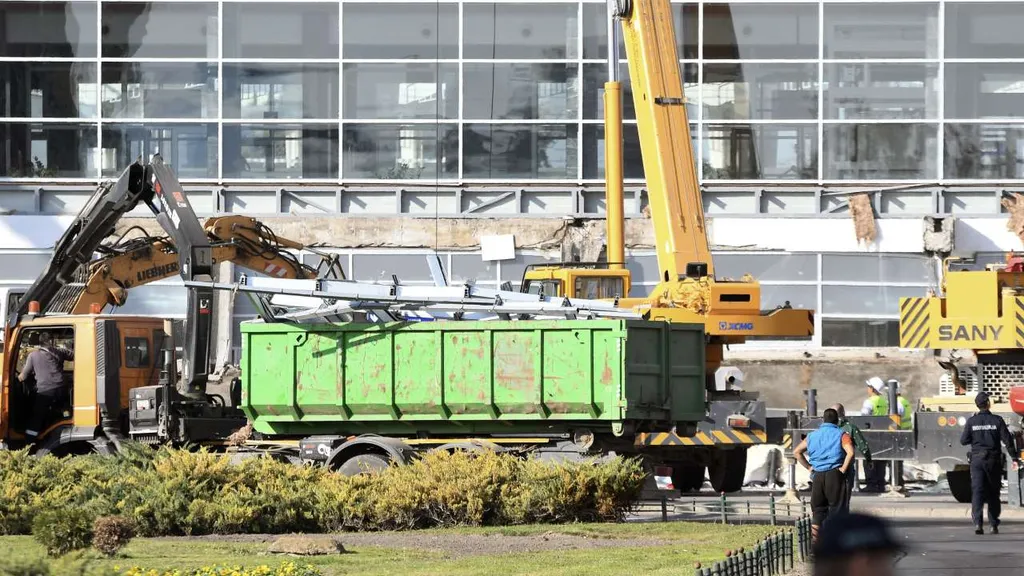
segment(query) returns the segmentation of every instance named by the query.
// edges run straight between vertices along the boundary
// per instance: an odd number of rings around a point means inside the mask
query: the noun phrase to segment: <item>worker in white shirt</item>
[[[885,391],[885,383],[879,376],[875,376],[866,381],[869,396],[862,405],[861,416],[884,416],[888,414],[888,401]],[[886,467],[884,461],[873,461],[864,465],[865,483],[864,492],[883,492],[885,488]]]

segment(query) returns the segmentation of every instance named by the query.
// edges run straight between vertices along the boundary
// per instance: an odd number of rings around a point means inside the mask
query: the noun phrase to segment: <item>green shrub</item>
[[[92,546],[108,557],[112,557],[134,537],[134,529],[131,521],[121,516],[103,516],[96,519],[93,525],[93,535]]]
[[[47,553],[52,556],[60,556],[72,551],[89,547],[92,541],[92,527],[95,516],[86,507],[72,506],[57,506],[40,511],[35,517],[32,524],[32,534],[46,549]]]
[[[163,448],[116,457],[92,456],[65,459],[29,457],[25,452],[0,452],[0,534],[34,534],[54,553],[87,545],[96,516],[119,516],[131,522],[138,536],[199,535],[203,534],[317,532],[345,530],[409,529],[446,526],[620,520],[638,498],[645,478],[638,461],[619,459],[557,464],[491,452],[430,453],[406,466],[393,467],[375,476],[344,477],[320,467],[290,465],[267,458],[253,458],[236,465],[223,455]]]

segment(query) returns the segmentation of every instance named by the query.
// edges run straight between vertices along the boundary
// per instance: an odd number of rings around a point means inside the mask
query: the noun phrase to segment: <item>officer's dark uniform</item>
[[[988,408],[990,399],[986,393],[981,392],[976,395],[975,403],[981,410],[967,420],[960,440],[962,445],[971,445],[970,464],[972,491],[972,517],[978,534],[983,533],[983,507],[987,501],[989,508],[989,520],[994,533],[998,533],[999,518],[1001,510],[1000,495],[1003,465],[1000,450],[1000,440],[1004,443],[1011,458],[1016,461],[1015,444],[1002,417],[991,413]]]

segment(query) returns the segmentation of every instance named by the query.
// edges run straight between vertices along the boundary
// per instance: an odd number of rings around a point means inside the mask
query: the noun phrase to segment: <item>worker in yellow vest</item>
[[[908,430],[912,429],[913,423],[913,410],[909,401],[903,396],[899,381],[894,379],[889,379],[889,385],[893,387],[896,392],[897,398],[897,412],[901,418],[900,427],[901,430]]]
[[[885,392],[885,383],[878,375],[866,380],[868,391],[868,397],[862,405],[861,416],[887,416],[889,410],[887,396]],[[881,492],[885,491],[886,462],[874,460],[869,463],[865,462],[864,468],[865,478],[865,486],[861,491],[868,492]]]
[[[876,376],[866,381],[869,396],[862,405],[861,415],[868,416],[883,416],[888,415],[888,400],[885,391],[885,383],[880,377]]]

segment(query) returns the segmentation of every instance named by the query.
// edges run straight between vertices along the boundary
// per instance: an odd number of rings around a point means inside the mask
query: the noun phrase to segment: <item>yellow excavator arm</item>
[[[234,215],[208,219],[204,226],[211,243],[213,263],[230,262],[258,273],[281,278],[296,278],[305,279],[323,277],[345,278],[336,256],[285,238],[279,237],[262,222],[251,217]],[[70,314],[87,314],[97,308],[125,305],[129,289],[179,275],[179,261],[175,248],[168,238],[141,237],[129,239],[112,248],[106,247],[107,255],[89,263],[83,289],[69,290],[66,297],[58,299],[55,305]],[[304,264],[285,249],[314,251],[322,259],[317,269]]]

